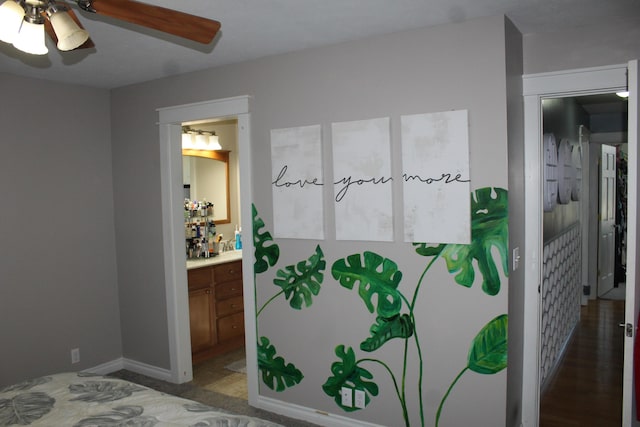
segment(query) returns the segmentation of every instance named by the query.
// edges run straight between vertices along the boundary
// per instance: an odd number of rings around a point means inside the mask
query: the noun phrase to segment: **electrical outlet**
[[[352,407],[353,405],[353,392],[351,388],[346,387],[342,387],[341,392],[341,399],[342,406],[348,407]]]
[[[519,248],[520,247],[517,247],[513,249],[513,254],[512,267],[513,271],[516,271],[519,266],[520,259]]]
[[[79,348],[75,348],[71,350],[71,360],[72,364],[75,364],[80,362],[80,352]]]
[[[364,390],[360,390],[356,389],[355,392],[354,406],[357,408],[365,408],[365,394]]]

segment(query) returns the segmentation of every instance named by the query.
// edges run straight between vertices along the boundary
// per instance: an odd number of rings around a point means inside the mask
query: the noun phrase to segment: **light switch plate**
[[[365,408],[365,394],[364,390],[360,390],[356,389],[355,391],[355,395],[354,406],[357,408]]]
[[[512,268],[514,272],[519,266],[520,257],[519,252],[519,247],[517,247],[513,249],[513,253]]]
[[[349,407],[353,407],[353,396],[352,389],[347,387],[342,387],[341,392],[341,398],[342,406]]]

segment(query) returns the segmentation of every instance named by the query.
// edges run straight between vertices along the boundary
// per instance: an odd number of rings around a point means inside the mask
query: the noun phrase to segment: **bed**
[[[65,426],[84,427],[152,427],[159,426],[228,427],[283,427],[278,424],[252,417],[231,414],[197,402],[159,392],[150,388],[120,379],[85,373],[62,373],[29,380],[0,389],[0,426],[26,425],[31,426],[61,427]]]

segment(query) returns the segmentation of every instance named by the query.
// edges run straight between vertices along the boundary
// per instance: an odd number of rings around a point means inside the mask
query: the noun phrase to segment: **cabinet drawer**
[[[242,280],[242,261],[240,260],[214,266],[214,278],[216,283],[221,283],[229,281],[238,280]]]
[[[188,278],[188,287],[190,290],[194,289],[198,289],[208,287],[212,284],[212,271],[210,267],[204,267],[195,269],[187,270]]]
[[[218,327],[218,338],[220,342],[239,336],[242,336],[244,333],[244,315],[243,311],[238,313],[223,317],[218,319],[217,323]]]
[[[215,289],[216,295],[216,300],[218,301],[235,296],[241,296],[243,293],[243,286],[242,281],[235,281],[216,285]]]
[[[217,317],[223,317],[240,311],[241,313],[243,310],[243,296],[237,296],[223,300],[216,303],[216,313]]]

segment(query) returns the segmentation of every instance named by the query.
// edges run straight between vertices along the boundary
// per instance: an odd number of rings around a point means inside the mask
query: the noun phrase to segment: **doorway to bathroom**
[[[184,186],[182,179],[182,158],[181,145],[182,123],[237,119],[238,160],[238,177],[239,187],[243,189],[239,197],[240,222],[250,230],[252,219],[251,206],[252,194],[251,190],[249,97],[243,96],[159,109],[161,155],[161,173],[165,274],[167,286],[167,313],[168,317],[172,380],[177,383],[187,382],[193,380],[193,371],[190,332],[189,303],[187,272],[185,266]],[[242,284],[244,300],[245,360],[257,361],[256,349],[255,318],[255,302],[252,262],[242,262]],[[246,363],[248,400],[250,404],[257,400],[257,363]],[[252,254],[254,249],[251,237],[243,239],[242,253]]]
[[[185,192],[185,249],[188,284],[191,348],[193,360],[193,383],[204,390],[223,395],[219,398],[248,400],[246,372],[246,358],[244,344],[244,314],[242,278],[242,241],[241,236],[238,143],[238,121],[236,117],[182,122],[182,173]]]

